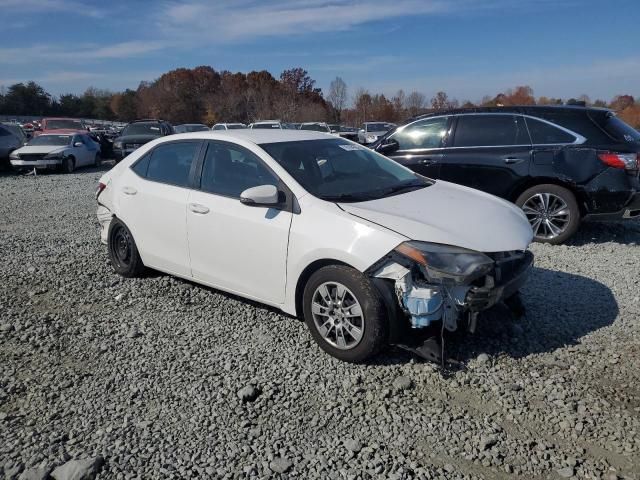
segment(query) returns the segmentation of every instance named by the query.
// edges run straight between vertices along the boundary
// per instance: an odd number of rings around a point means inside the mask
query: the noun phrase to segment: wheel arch
[[[586,215],[585,198],[583,192],[579,189],[575,183],[555,177],[532,177],[527,180],[522,182],[515,187],[510,194],[508,200],[515,203],[519,196],[527,190],[538,185],[550,184],[559,186],[565,188],[571,192],[575,197],[579,207],[581,216]]]
[[[304,289],[310,277],[317,271],[325,266],[338,265],[349,267],[357,270],[356,268],[343,261],[335,259],[326,258],[316,260],[309,264],[301,273],[298,277],[296,284],[294,297],[295,305],[295,315],[299,320],[303,320],[303,308],[302,304]]]

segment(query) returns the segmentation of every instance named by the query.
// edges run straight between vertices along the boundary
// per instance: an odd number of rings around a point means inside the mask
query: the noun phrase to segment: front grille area
[[[496,262],[496,267],[494,272],[495,276],[495,280],[497,284],[505,283],[511,280],[515,276],[521,273],[523,266],[531,263],[532,254],[527,251],[510,251],[508,252],[502,252],[487,254]]]
[[[19,156],[21,160],[28,160],[26,161],[33,160],[39,160],[43,159],[47,155],[45,154],[36,154],[30,153],[32,154],[20,154]]]
[[[133,143],[131,144],[125,144],[124,147],[125,149],[130,150],[134,150],[142,146],[142,144],[138,143]]]

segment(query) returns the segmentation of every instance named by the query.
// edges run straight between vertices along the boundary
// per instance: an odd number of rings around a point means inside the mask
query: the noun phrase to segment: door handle
[[[515,157],[507,157],[504,159],[504,163],[509,164],[516,164],[520,163],[524,161],[524,159]]]
[[[190,203],[189,206],[190,211],[194,213],[201,214],[206,214],[211,210],[205,206],[200,204],[194,203]]]
[[[134,195],[138,192],[137,191],[135,188],[127,186],[125,186],[122,188],[122,192],[128,195]]]

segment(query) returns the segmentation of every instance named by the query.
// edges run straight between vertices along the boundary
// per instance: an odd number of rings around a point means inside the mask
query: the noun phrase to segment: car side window
[[[137,160],[131,168],[133,171],[141,177],[146,178],[149,162],[151,155],[147,154],[141,158]]]
[[[453,147],[511,146],[518,145],[529,145],[531,142],[529,138],[524,120],[521,116],[517,115],[497,114],[495,115],[487,114],[481,115],[459,115],[453,141]]]
[[[541,145],[548,144],[556,144],[573,143],[576,139],[576,137],[548,123],[539,120],[528,118],[526,120],[533,144]]]
[[[161,144],[152,151],[149,161],[146,178],[155,181],[185,187],[189,186],[189,175],[192,163],[198,152],[200,146],[200,142],[170,142],[172,143]]]
[[[272,185],[277,186],[279,182],[277,177],[271,172],[257,156],[240,146],[218,142],[209,142],[208,148],[203,164],[200,185],[201,190],[211,193],[238,198],[243,191],[249,188],[262,185]]]
[[[223,130],[226,128],[222,125],[215,125],[213,128],[213,130]]]
[[[397,141],[399,145],[399,150],[438,148],[442,146],[442,141],[447,132],[447,127],[448,117],[439,117],[421,120],[413,123],[394,133],[390,138]]]

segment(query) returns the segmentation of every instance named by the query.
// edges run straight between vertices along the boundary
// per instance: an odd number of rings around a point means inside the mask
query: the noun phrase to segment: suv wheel
[[[574,194],[566,188],[552,184],[544,184],[532,187],[521,194],[515,202],[522,209],[530,223],[534,233],[534,241],[553,244],[560,244],[571,238],[578,228],[580,221],[580,211]]]
[[[376,354],[386,344],[388,324],[385,308],[375,288],[363,274],[349,267],[333,265],[321,268],[311,276],[305,287],[303,298],[303,308],[305,321],[314,339],[324,351],[341,360],[349,362],[362,362]]]

